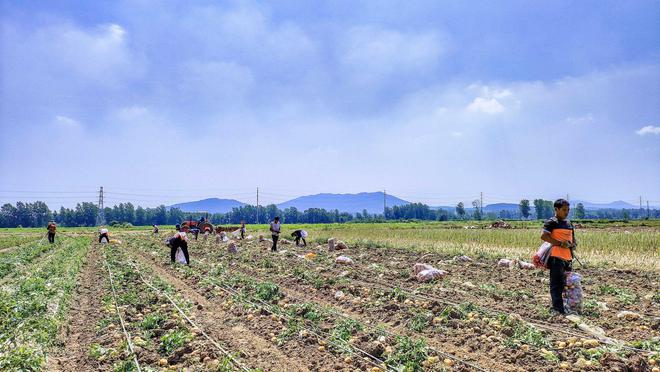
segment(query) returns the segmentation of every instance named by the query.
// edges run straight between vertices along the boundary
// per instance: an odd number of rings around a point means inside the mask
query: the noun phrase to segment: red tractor
[[[180,225],[182,230],[187,232],[188,230],[196,235],[201,232],[203,234],[207,232],[210,234],[213,233],[214,229],[212,224],[208,222],[208,213],[206,213],[206,217],[202,217],[198,220],[194,220],[191,215],[187,220],[182,221]]]

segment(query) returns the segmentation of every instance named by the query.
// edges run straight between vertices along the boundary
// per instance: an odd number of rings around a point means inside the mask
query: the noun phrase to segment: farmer
[[[153,224],[153,234],[156,235],[159,233],[159,229],[157,225],[155,224]]]
[[[294,238],[296,246],[300,246],[299,243],[302,238],[303,243],[302,247],[306,247],[306,242],[305,237],[307,237],[308,233],[304,230],[296,230],[290,235]]]
[[[189,230],[193,235],[195,240],[198,240],[198,235],[200,231],[199,227],[195,226],[194,226],[189,229]]]
[[[241,239],[242,241],[245,237],[245,234],[246,230],[245,221],[243,220],[241,220],[241,224],[240,233]]]
[[[54,221],[50,221],[48,224],[47,228],[48,240],[50,244],[54,243],[55,236],[57,227],[56,228],[56,224]]]
[[[174,263],[176,254],[177,248],[181,249],[185,257],[186,265],[190,265],[188,249],[188,243],[187,245],[188,240],[186,232],[181,229],[180,225],[177,224],[175,227],[177,232],[170,240],[170,252],[171,262]]]
[[[270,229],[272,236],[273,244],[271,249],[272,253],[277,251],[277,241],[279,237],[281,226],[281,225],[279,221],[279,217],[275,217],[273,222],[270,223]]]
[[[562,295],[565,285],[565,273],[572,270],[573,249],[577,246],[573,226],[567,218],[570,210],[570,205],[568,201],[564,199],[558,199],[554,203],[555,216],[547,220],[544,224],[541,239],[546,242],[552,244],[548,267],[550,271],[550,293],[552,301],[552,309],[562,315],[566,313],[563,302]]]
[[[99,243],[101,243],[103,238],[105,238],[107,243],[109,243],[110,242],[109,233],[108,229],[101,225],[99,231]]]

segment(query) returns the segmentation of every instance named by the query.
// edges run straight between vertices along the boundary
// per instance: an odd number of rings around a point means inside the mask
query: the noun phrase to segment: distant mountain
[[[185,212],[198,212],[221,213],[226,213],[231,211],[235,207],[240,207],[247,204],[231,199],[209,198],[197,201],[175,204],[167,208],[178,208]]]
[[[484,206],[483,209],[484,213],[493,212],[499,212],[503,210],[512,211],[519,211],[519,205],[512,203],[496,203],[494,204],[489,204]],[[436,210],[442,209],[450,212],[454,212],[456,208],[456,205],[452,206],[434,206],[429,208]],[[474,209],[471,204],[464,203],[464,207],[466,211],[473,211]]]
[[[383,192],[372,192],[370,193],[364,192],[356,194],[336,194],[324,193],[299,197],[282,203],[277,205],[282,210],[290,207],[294,207],[301,211],[311,208],[320,208],[328,210],[332,210],[336,209],[342,212],[356,213],[361,212],[365,209],[371,214],[383,214]],[[386,195],[386,202],[388,207],[410,204],[411,203],[391,195]]]
[[[519,211],[519,204],[509,203],[496,203],[494,204],[489,204],[484,206],[483,209],[484,213],[489,212],[498,212],[503,210],[517,212],[515,211]]]
[[[640,207],[623,201],[616,201],[604,204],[593,203],[586,201],[575,200],[571,200],[571,207],[574,208],[578,203],[582,203],[586,209],[635,209]]]

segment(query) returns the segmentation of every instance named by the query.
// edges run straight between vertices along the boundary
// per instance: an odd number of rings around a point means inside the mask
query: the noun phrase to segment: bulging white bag
[[[416,263],[413,268],[413,274],[416,275],[420,273],[422,271],[427,270],[434,269],[431,265],[420,263]]]
[[[429,269],[423,270],[416,274],[416,279],[420,282],[427,282],[440,278],[444,277],[447,273],[446,271],[433,268]]]
[[[340,256],[336,258],[335,263],[340,264],[351,265],[354,263],[352,259],[348,257],[344,256]]]
[[[185,257],[185,256],[181,248],[177,248],[176,254],[175,257],[177,262],[180,263],[185,264],[187,263]]]
[[[532,257],[532,261],[535,267],[540,268],[548,268],[548,262],[550,255],[552,246],[549,242],[544,242],[539,248],[536,253]]]

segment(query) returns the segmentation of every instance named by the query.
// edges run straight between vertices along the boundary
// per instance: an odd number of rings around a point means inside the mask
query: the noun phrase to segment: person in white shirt
[[[110,242],[109,233],[108,229],[103,226],[100,226],[99,233],[99,243],[101,243],[103,238],[105,238],[108,243]]]
[[[296,230],[290,235],[294,238],[296,246],[300,246],[300,241],[301,239],[303,243],[302,247],[306,247],[306,242],[305,238],[309,235],[308,234],[305,230]]]
[[[270,229],[272,236],[273,244],[271,249],[272,253],[277,251],[277,241],[279,237],[281,226],[281,225],[279,221],[279,217],[275,217],[273,222],[270,223]]]
[[[187,265],[191,265],[190,264],[188,249],[188,245],[187,244],[188,240],[186,232],[181,229],[180,225],[176,225],[177,233],[170,240],[170,250],[171,262],[174,263],[176,254],[177,248],[181,248],[182,251],[185,257],[186,263]]]

